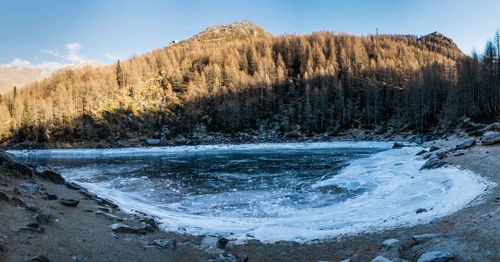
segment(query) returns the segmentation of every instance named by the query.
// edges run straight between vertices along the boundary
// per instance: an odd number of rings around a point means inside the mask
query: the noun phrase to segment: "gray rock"
[[[36,182],[37,181],[28,181],[16,186],[17,189],[32,193],[34,193],[38,192],[39,186]]]
[[[423,254],[419,257],[417,261],[420,262],[445,262],[450,261],[454,259],[454,257],[451,253],[444,251],[430,251],[432,252],[427,252]]]
[[[416,214],[427,212],[427,209],[423,208],[419,208],[416,210]]]
[[[455,150],[461,150],[466,149],[472,147],[476,145],[476,140],[473,138],[466,140],[460,144],[456,145]]]
[[[392,262],[394,261],[390,259],[380,255],[371,260],[371,262]]]
[[[65,206],[74,208],[75,207],[79,204],[79,201],[78,200],[68,199],[61,199],[60,198],[59,203]]]
[[[429,150],[429,152],[433,152],[439,150],[440,148],[436,146],[431,146]]]
[[[51,215],[43,214],[44,213],[40,213],[36,215],[35,219],[37,223],[44,225],[46,225],[50,224],[51,218],[52,218]]]
[[[57,200],[58,198],[58,196],[54,194],[46,193],[45,191],[43,198],[43,199],[48,200]]]
[[[398,142],[394,143],[392,148],[395,149],[400,149],[404,147],[405,145],[402,143],[401,143]]]
[[[38,255],[40,256],[31,257],[28,261],[33,262],[50,262],[50,260],[46,257],[42,255]]]
[[[0,200],[9,201],[9,198],[6,193],[5,193],[1,191],[0,192]]]
[[[149,138],[146,140],[146,144],[150,146],[157,146],[161,144],[161,140],[159,139],[151,138]]]
[[[84,256],[80,255],[76,255],[72,257],[72,261],[75,262],[86,262],[88,261]]]
[[[422,150],[417,153],[415,154],[418,156],[422,155],[428,152],[426,150]]]
[[[65,182],[64,178],[57,172],[53,170],[48,167],[42,165],[38,165],[40,166],[35,167],[34,171],[35,175],[39,176],[40,177],[53,182],[57,184],[64,184]]]
[[[33,232],[42,233],[44,232],[44,228],[40,227],[41,226],[37,223],[30,223],[23,227],[18,230],[21,231],[29,231]]]
[[[444,161],[437,158],[430,158],[430,159],[426,161],[426,162],[420,169],[420,170],[427,169],[433,169],[441,167],[447,164],[448,163]]]
[[[176,245],[176,240],[174,239],[156,239],[158,240],[154,240],[151,245],[157,246],[162,248],[164,249],[171,250],[175,250],[177,246]]]
[[[446,151],[439,151],[441,152],[436,152],[436,156],[438,159],[442,159],[446,157],[447,157],[448,152]]]
[[[64,185],[68,188],[72,190],[76,190],[77,191],[82,190],[86,190],[77,184],[72,182],[65,182]]]
[[[119,233],[138,234],[144,234],[147,232],[143,229],[139,228],[135,228],[124,224],[118,223],[114,224],[113,224],[110,226],[113,232]]]
[[[417,244],[419,244],[427,241],[433,238],[441,236],[437,234],[427,233],[428,234],[415,235],[411,237],[413,241]]]
[[[16,159],[14,155],[11,154],[4,151],[0,151],[0,164],[4,165],[8,168],[17,171],[21,176],[31,178],[33,174],[33,170],[28,166],[22,163]]]
[[[218,239],[217,244],[217,248],[224,249],[229,242],[229,240],[223,237],[222,237]]]
[[[200,245],[200,247],[205,249],[208,248],[215,248],[222,249],[226,248],[226,247],[229,242],[229,240],[225,238],[220,236],[216,236],[208,235],[202,241]]]
[[[400,246],[400,241],[397,239],[388,239],[383,241],[383,246],[387,248],[396,248]]]
[[[500,133],[498,132],[486,132],[481,139],[482,144],[485,145],[492,145],[500,143]]]

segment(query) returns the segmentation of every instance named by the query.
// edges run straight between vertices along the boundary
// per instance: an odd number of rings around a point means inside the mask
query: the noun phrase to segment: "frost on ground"
[[[329,150],[333,151],[348,148],[376,148],[378,152],[367,157],[355,159],[337,174],[318,178],[314,183],[308,185],[307,205],[282,205],[288,197],[288,191],[277,188],[266,190],[228,190],[208,195],[190,195],[178,201],[163,201],[155,199],[154,182],[148,177],[121,178],[114,180],[115,184],[99,182],[96,171],[90,166],[67,170],[78,174],[69,174],[63,170],[66,178],[73,179],[88,176],[93,177],[85,182],[75,181],[98,194],[116,201],[123,209],[131,212],[137,210],[157,217],[163,224],[163,229],[198,234],[219,234],[242,241],[246,239],[258,239],[264,242],[273,242],[281,240],[290,240],[302,242],[318,239],[328,239],[339,235],[381,230],[399,226],[409,226],[430,221],[450,214],[462,208],[484,192],[490,183],[472,172],[454,167],[446,167],[437,169],[418,171],[425,162],[414,155],[423,148],[417,147],[407,147],[389,150],[392,144],[371,142],[332,142],[326,143],[222,145],[216,146],[150,148],[146,149],[70,150],[51,150],[37,152],[52,157],[69,158],[77,156],[81,158],[98,158],[136,155],[149,156],[168,154],[216,154],[224,152],[253,151],[257,154],[263,150]],[[253,199],[243,212],[233,208],[226,210],[217,206],[217,212],[206,212],[207,207],[214,203],[227,203],[233,201],[236,207],[242,199]],[[331,201],[315,191],[324,192],[332,189],[358,193],[340,201]],[[127,191],[116,189],[116,183],[129,183],[129,188],[143,188],[148,187],[151,192]],[[17,152],[17,155],[28,157],[37,153],[30,151]],[[229,179],[239,179],[240,173],[224,174]],[[115,172],[123,172],[123,168],[118,168]],[[321,204],[313,204],[315,200]]]

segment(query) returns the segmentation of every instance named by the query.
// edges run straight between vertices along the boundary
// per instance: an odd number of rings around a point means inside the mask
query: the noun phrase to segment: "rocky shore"
[[[2,152],[0,158],[0,261],[217,261],[496,261],[500,260],[498,249],[500,245],[500,191],[498,187],[492,187],[474,203],[450,216],[429,223],[407,228],[396,228],[382,232],[339,237],[328,241],[320,241],[303,244],[283,241],[272,244],[265,244],[255,240],[237,245],[233,240],[217,236],[200,236],[160,231],[154,219],[146,214],[137,213],[124,213],[112,202],[91,193],[75,184],[67,182],[55,171],[43,166],[29,166],[19,162],[9,154]],[[419,156],[428,160],[424,168],[433,168],[451,164],[474,171],[496,184],[500,183],[500,138],[494,129],[488,130],[475,130],[480,137],[466,136],[460,137],[454,136],[430,142],[414,136],[426,150],[419,152]],[[395,148],[406,145],[395,143]]]

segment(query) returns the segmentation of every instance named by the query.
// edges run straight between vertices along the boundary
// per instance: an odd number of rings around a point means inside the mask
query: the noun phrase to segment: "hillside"
[[[33,84],[14,94],[5,95],[0,106],[0,133],[11,141],[61,142],[90,141],[103,141],[116,142],[130,140],[144,141],[148,136],[166,141],[182,136],[195,138],[206,131],[232,135],[272,132],[283,138],[298,134],[310,135],[325,132],[332,134],[351,128],[388,131],[409,130],[427,130],[434,127],[455,125],[462,116],[473,115],[487,120],[496,116],[495,111],[458,92],[462,86],[461,70],[469,69],[461,65],[467,62],[470,68],[480,62],[464,55],[450,39],[436,33],[425,36],[377,35],[359,36],[322,32],[305,35],[273,36],[249,21],[211,27],[188,40],[112,65],[96,68],[66,69],[40,82]],[[478,95],[477,99],[488,99]]]

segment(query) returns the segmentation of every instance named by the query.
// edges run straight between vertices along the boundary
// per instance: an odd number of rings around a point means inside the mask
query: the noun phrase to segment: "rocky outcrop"
[[[482,136],[481,141],[482,145],[492,145],[500,143],[500,132],[487,132]]]
[[[31,178],[33,175],[33,171],[30,167],[19,161],[11,154],[4,151],[0,151],[0,164],[5,166],[9,169],[17,171],[21,176]]]
[[[472,138],[470,139],[468,139],[461,143],[455,146],[455,150],[460,150],[467,149],[476,145],[476,139]]]
[[[40,177],[53,182],[57,184],[64,184],[65,182],[64,178],[57,172],[48,167],[41,165],[37,166],[36,166],[34,170],[35,175],[39,176]]]
[[[447,164],[448,163],[436,157],[434,157],[427,160],[427,161],[420,169],[420,170],[429,169],[433,169],[441,167]]]

